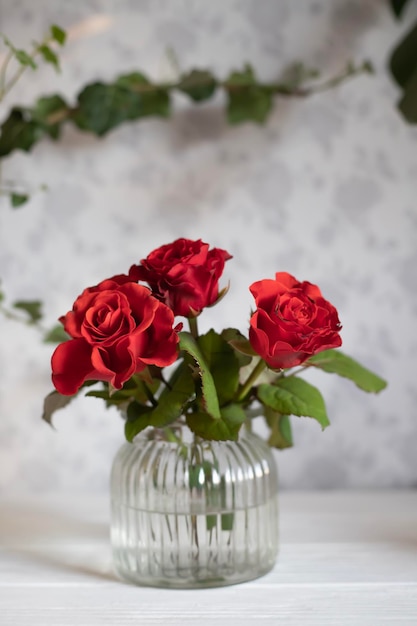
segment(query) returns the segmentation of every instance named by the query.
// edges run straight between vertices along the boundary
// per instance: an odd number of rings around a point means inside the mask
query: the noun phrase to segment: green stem
[[[4,86],[2,92],[3,98],[12,89],[27,69],[28,65],[22,65],[15,73],[11,78]],[[39,55],[40,51],[44,45],[50,44],[54,40],[49,35],[42,40],[40,44],[36,44],[33,49],[32,53],[30,54],[30,58],[33,60]]]
[[[137,375],[133,375],[132,379],[139,385],[138,383],[143,386],[143,389],[148,399],[152,405],[153,407],[157,407],[158,403],[155,398],[151,391],[148,387],[145,381],[142,379]]]
[[[307,363],[306,365],[302,365],[300,368],[296,369],[293,371],[286,374],[286,377],[289,377],[296,376],[307,369],[309,367],[310,367]]]
[[[0,102],[1,102],[5,94],[6,74],[7,68],[9,63],[13,56],[13,55],[12,51],[9,51],[6,56],[4,60],[0,69]]]
[[[266,363],[261,359],[257,364],[250,374],[247,379],[242,385],[239,392],[236,397],[236,401],[239,402],[243,401],[252,388],[253,384],[266,367]]]
[[[190,331],[195,340],[196,339],[198,338],[198,326],[197,317],[189,317],[188,320]]]
[[[163,384],[170,390],[172,390],[172,387],[170,383],[166,380],[161,371],[160,374],[160,379]]]
[[[175,443],[181,445],[183,445],[181,438],[176,435],[171,428],[167,426],[167,427],[164,428],[164,432],[168,441],[171,443]]]

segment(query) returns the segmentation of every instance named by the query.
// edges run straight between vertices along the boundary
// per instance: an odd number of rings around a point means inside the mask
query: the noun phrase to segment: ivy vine
[[[208,70],[194,69],[184,74],[174,83],[154,83],[140,71],[119,76],[113,83],[95,82],[84,87],[77,96],[75,105],[71,106],[58,94],[51,95],[39,98],[33,107],[14,107],[0,129],[0,158],[4,158],[16,150],[28,151],[45,136],[57,141],[64,123],[71,122],[80,130],[90,132],[101,137],[124,122],[134,121],[152,116],[167,118],[172,114],[172,96],[175,91],[183,93],[196,103],[200,103],[213,97],[218,90],[223,90],[227,97],[226,115],[229,124],[237,124],[247,121],[265,123],[272,110],[274,97],[305,97],[317,92],[334,87],[345,80],[358,74],[373,71],[368,61],[358,66],[351,64],[339,75],[317,85],[303,86],[307,80],[318,77],[318,73],[298,65],[287,82],[263,83],[257,79],[254,69],[248,64],[240,71],[233,71],[226,80],[221,80]]]
[[[13,88],[28,68],[36,70],[38,66],[37,58],[40,57],[45,63],[50,64],[58,71],[60,69],[58,56],[52,47],[55,43],[62,47],[66,40],[66,32],[57,25],[52,25],[46,35],[41,42],[34,42],[31,50],[27,51],[16,47],[5,35],[0,33],[0,38],[8,50],[0,67],[0,103]],[[0,195],[5,195],[9,196],[13,207],[18,207],[26,203],[29,197],[26,193],[21,193],[16,190],[13,182],[9,182],[7,185],[1,184],[1,160],[0,162]],[[17,64],[17,68],[9,74],[10,64],[13,59]],[[0,138],[0,142],[3,136],[1,131]]]
[[[344,81],[359,74],[373,72],[369,61],[356,65],[350,62],[340,74],[320,82],[319,71],[306,68],[302,63],[295,63],[280,82],[263,82],[259,80],[252,66],[247,64],[239,71],[232,71],[224,81],[206,69],[193,69],[180,75],[177,81],[168,83],[153,82],[141,71],[120,75],[113,83],[95,82],[83,87],[76,97],[75,104],[69,104],[59,93],[40,97],[32,107],[14,106],[0,127],[0,194],[9,196],[12,207],[17,208],[28,202],[29,195],[20,191],[14,182],[2,183],[1,172],[2,160],[18,149],[28,153],[36,143],[47,137],[57,142],[64,123],[72,123],[80,130],[102,137],[122,123],[135,121],[149,117],[169,118],[173,111],[172,101],[175,91],[184,94],[194,103],[198,104],[213,98],[220,89],[226,96],[226,118],[231,125],[248,121],[261,124],[265,123],[272,111],[275,97],[302,98],[335,87]],[[37,70],[38,58],[60,70],[56,48],[65,44],[66,32],[57,25],[52,25],[41,43],[35,42],[29,51],[18,48],[4,35],[0,36],[8,50],[0,69],[0,103],[27,69]],[[0,313],[9,318],[25,322],[40,329],[46,341],[62,341],[61,329],[55,328],[47,332],[41,327],[42,305],[41,301],[17,301],[6,307],[4,293],[0,292]],[[18,68],[9,76],[9,64],[14,60]]]
[[[40,97],[32,108],[15,106],[0,127],[0,160],[17,150],[30,151],[35,144],[46,137],[57,141],[65,123],[72,123],[80,130],[102,137],[122,123],[135,121],[149,117],[169,118],[172,113],[172,97],[175,91],[182,93],[195,103],[201,103],[213,97],[221,89],[227,97],[226,114],[229,124],[237,124],[247,121],[263,124],[271,113],[275,96],[303,98],[315,93],[335,87],[347,79],[362,73],[373,72],[369,61],[356,66],[351,63],[338,75],[322,82],[317,82],[319,75],[318,71],[306,69],[302,64],[296,64],[284,81],[266,83],[259,81],[252,66],[247,63],[241,71],[234,71],[223,81],[207,69],[194,69],[181,75],[176,83],[154,83],[140,71],[120,75],[113,83],[95,82],[84,87],[78,94],[74,105],[68,104],[61,95],[56,94]],[[32,57],[19,55],[15,58],[25,66],[32,66]],[[26,198],[13,196],[12,203],[15,207],[22,205]],[[57,59],[50,56],[47,60],[57,65]]]

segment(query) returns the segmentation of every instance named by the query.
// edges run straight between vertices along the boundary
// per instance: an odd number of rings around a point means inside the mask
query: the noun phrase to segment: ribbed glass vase
[[[237,442],[206,441],[194,437],[186,426],[164,430],[148,429],[136,437],[133,443],[123,444],[114,461],[111,480],[112,528],[111,534],[115,566],[121,577],[138,584],[164,587],[187,588],[220,586],[243,582],[259,577],[270,570],[275,563],[278,546],[277,515],[277,479],[276,466],[270,449],[259,437],[243,429]]]

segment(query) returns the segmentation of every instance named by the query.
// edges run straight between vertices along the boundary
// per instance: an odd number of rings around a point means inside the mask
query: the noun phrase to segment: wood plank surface
[[[378,492],[283,492],[280,499],[280,555],[273,572],[256,581],[226,588],[182,591],[142,588],[119,581],[113,573],[108,535],[108,503],[106,497],[51,495],[33,498],[24,497],[4,500],[0,503],[0,626],[25,626],[166,625],[190,624],[226,626],[242,624],[282,625],[367,625],[372,626],[401,624],[417,625],[417,491],[382,491]]]

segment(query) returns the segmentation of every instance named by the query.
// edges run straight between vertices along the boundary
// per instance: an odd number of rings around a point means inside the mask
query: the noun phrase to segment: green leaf
[[[246,414],[240,404],[230,404],[221,409],[221,418],[217,420],[212,420],[208,414],[203,412],[190,413],[186,416],[188,427],[197,435],[207,440],[237,440],[239,431],[246,418]]]
[[[11,204],[13,208],[17,208],[25,204],[29,199],[29,195],[20,193],[13,192],[10,194],[10,198]]]
[[[121,390],[116,390],[110,387],[110,385],[103,383],[105,389],[99,390],[94,390],[86,393],[86,397],[96,397],[105,400],[106,407],[126,405],[134,400],[139,404],[147,405],[148,399],[148,395],[145,390],[145,383],[136,377],[127,381]],[[153,385],[150,385],[149,390],[152,394],[156,392],[160,381],[153,381]],[[149,407],[150,411],[153,407]],[[130,410],[133,411],[134,407]]]
[[[180,342],[179,343],[180,349],[184,351],[192,357],[198,366],[198,372],[201,379],[201,385],[203,400],[204,410],[215,420],[220,419],[220,410],[216,387],[209,367],[204,356],[197,343],[190,333],[184,331],[179,333]]]
[[[315,419],[319,422],[323,429],[329,425],[329,423],[323,398],[319,390],[302,379],[295,376],[290,376],[278,379],[273,385],[269,384],[261,384],[258,388],[258,399],[266,406],[271,408],[275,411],[284,415],[291,415],[311,417]]]
[[[189,96],[194,102],[200,102],[209,99],[214,93],[217,86],[217,82],[214,76],[208,70],[199,70],[195,69],[186,74],[183,74],[177,87],[179,91],[181,91]]]
[[[36,103],[34,109],[31,110],[32,120],[43,126],[45,131],[51,138],[56,139],[59,137],[61,123],[64,121],[69,110],[67,103],[57,94],[51,96],[39,98]]]
[[[230,124],[237,124],[246,121],[252,121],[260,123],[265,122],[272,108],[273,101],[273,97],[270,89],[257,83],[254,72],[250,65],[246,65],[243,72],[232,72],[224,85],[224,87],[228,94],[227,116]]]
[[[221,335],[231,346],[235,351],[240,363],[241,367],[245,366],[251,363],[253,356],[259,356],[252,347],[248,339],[236,329],[229,328],[222,331]]]
[[[45,129],[39,124],[31,120],[29,114],[22,109],[17,108],[13,108],[7,119],[3,123],[0,130],[0,158],[6,156],[14,150],[19,149],[25,151],[29,151],[34,144],[45,135]]]
[[[97,397],[105,400],[107,407],[125,405],[134,400],[140,405],[146,405],[149,400],[149,394],[155,394],[159,387],[160,381],[155,379],[147,383],[136,376],[126,381],[121,390],[116,390],[105,383],[104,390],[93,390],[85,395],[89,397]],[[151,411],[153,407],[149,407]],[[130,410],[133,411],[134,407]]]
[[[130,119],[136,119],[140,117],[150,116],[169,117],[170,113],[170,99],[167,89],[153,85],[143,73],[135,72],[129,74],[120,76],[115,83],[140,96],[140,110],[136,112]]]
[[[19,63],[23,66],[27,66],[33,68],[31,69],[36,69],[37,65],[29,54],[23,50],[19,49],[14,49],[14,53],[15,57]]]
[[[352,381],[361,389],[367,392],[371,392],[376,393],[384,389],[387,385],[386,381],[364,367],[356,361],[339,350],[326,350],[310,358],[305,364],[314,366],[330,373],[335,373],[342,377],[348,378]]]
[[[52,426],[52,417],[55,412],[63,408],[69,404],[75,396],[65,396],[56,391],[53,391],[45,397],[42,418],[45,421]]]
[[[179,366],[180,372],[172,387],[160,396],[157,407],[147,407],[146,410],[137,402],[130,403],[128,409],[128,419],[129,427],[126,423],[125,435],[130,442],[135,435],[148,426],[152,426],[158,428],[162,428],[173,422],[182,415],[185,404],[195,395],[195,386],[191,371],[187,363],[185,362]]]
[[[400,17],[405,7],[408,2],[408,0],[390,0],[390,3],[392,10],[396,16],[396,17]]]
[[[65,331],[62,325],[58,324],[51,328],[45,335],[43,339],[44,343],[52,343],[56,344],[64,342],[70,339],[70,337]]]
[[[38,99],[33,109],[13,108],[9,116],[3,123],[0,130],[0,157],[6,156],[16,149],[25,151],[29,151],[33,145],[46,135],[54,139],[58,139],[61,124],[69,110],[65,101],[58,94]]]
[[[415,72],[417,68],[417,22],[413,27],[397,46],[393,52],[390,61],[390,66],[392,74],[399,85],[404,88]]]
[[[128,441],[131,442],[137,434],[146,428],[150,425],[150,416],[153,408],[147,405],[142,405],[135,401],[134,401],[129,404],[127,411],[127,419],[125,425],[125,436]]]
[[[17,309],[22,310],[29,316],[29,323],[35,323],[42,318],[42,314],[41,310],[42,306],[42,301],[15,301],[12,306]]]
[[[407,83],[404,92],[403,96],[398,104],[398,107],[407,122],[415,124],[417,123],[417,65],[414,73]]]
[[[107,85],[98,82],[87,86],[82,90],[78,97],[78,107],[73,117],[73,121],[80,129],[90,131],[99,136],[105,135],[108,131],[129,119],[132,119],[134,115],[140,108],[140,96],[118,85]]]
[[[239,372],[240,368],[239,361],[232,347],[218,334],[213,329],[198,338],[198,344],[201,349],[211,373],[217,393],[220,405],[230,401],[234,396],[239,384]]]
[[[169,95],[166,90],[153,87],[145,77],[137,72],[119,78],[115,84],[109,85],[99,82],[89,85],[81,91],[78,97],[78,106],[73,117],[74,123],[81,129],[90,131],[102,137],[110,130],[128,120],[132,120],[151,115],[167,117],[170,111]]]
[[[50,28],[51,35],[54,40],[60,45],[62,46],[65,44],[66,38],[67,37],[66,33],[63,29],[56,25],[52,25]]]
[[[269,445],[278,449],[284,449],[293,446],[292,433],[290,420],[290,416],[279,413],[266,406],[264,408],[264,415],[266,422],[270,429],[270,434],[268,442]]]
[[[58,57],[54,51],[48,46],[48,45],[44,44],[40,46],[39,47],[39,51],[43,58],[45,62],[53,65],[58,72],[59,70],[59,61]]]
[[[250,64],[246,63],[242,72],[236,71],[231,73],[226,82],[231,85],[247,86],[256,85],[256,77],[253,68]]]

